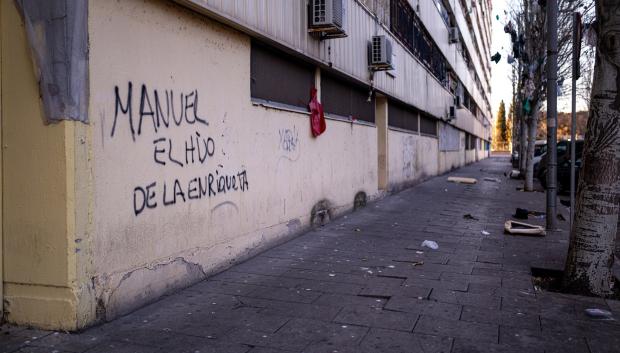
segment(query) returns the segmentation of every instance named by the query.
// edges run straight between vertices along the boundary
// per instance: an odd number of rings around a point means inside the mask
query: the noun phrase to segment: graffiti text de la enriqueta
[[[247,171],[245,169],[235,174],[220,174],[218,170],[203,176],[195,177],[184,183],[181,182],[176,178],[173,183],[162,183],[152,182],[145,186],[138,186],[134,188],[133,195],[133,202],[134,210],[136,217],[146,209],[152,209],[156,208],[160,205],[169,206],[190,201],[214,197],[219,194],[224,194],[228,192],[239,191],[243,192],[249,190],[249,184],[247,178]]]

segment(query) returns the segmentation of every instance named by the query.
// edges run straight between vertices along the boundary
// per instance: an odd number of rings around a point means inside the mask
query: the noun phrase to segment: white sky
[[[506,107],[506,111],[508,111],[512,95],[512,84],[510,78],[512,66],[508,64],[506,59],[508,54],[512,52],[512,47],[509,34],[504,33],[503,28],[506,22],[506,17],[503,11],[508,9],[508,0],[500,0],[498,1],[493,1],[492,24],[492,41],[491,52],[485,60],[490,60],[491,56],[498,52],[500,53],[502,57],[499,63],[491,62],[492,74],[491,86],[492,90],[492,97],[491,101],[493,112],[493,116],[495,119],[501,100],[504,100]],[[496,15],[500,15],[500,20],[496,20]]]

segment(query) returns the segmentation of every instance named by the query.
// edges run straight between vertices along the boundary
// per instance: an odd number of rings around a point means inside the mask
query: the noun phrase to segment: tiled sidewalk
[[[620,321],[596,321],[584,315],[585,308],[609,309],[620,320],[620,302],[538,291],[531,282],[530,266],[561,268],[568,244],[566,232],[552,233],[543,238],[516,237],[503,234],[503,222],[519,207],[544,211],[544,194],[516,192],[519,182],[507,179],[502,174],[510,168],[506,158],[493,158],[461,169],[450,174],[478,178],[478,185],[449,184],[444,176],[437,177],[279,246],[216,276],[113,322],[76,334],[56,333],[14,328],[0,338],[0,352],[201,352],[250,352],[254,353],[319,352],[563,352],[620,352]],[[420,247],[423,240],[434,240],[440,245],[438,251]],[[500,178],[502,183],[483,181],[484,177]],[[464,214],[470,214],[479,220],[464,219]],[[530,222],[542,224],[543,219]]]

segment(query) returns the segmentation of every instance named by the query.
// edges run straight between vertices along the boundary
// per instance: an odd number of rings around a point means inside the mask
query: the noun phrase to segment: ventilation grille
[[[325,23],[327,19],[327,15],[326,14],[327,10],[326,7],[328,0],[314,0],[313,2],[312,0],[313,7],[312,11],[313,15],[313,23]]]
[[[382,54],[382,38],[378,36],[376,36],[372,38],[372,52],[371,50],[372,56],[372,63],[379,63],[383,61]]]
[[[332,7],[333,5],[333,23],[340,27],[343,27],[343,21],[344,13],[343,4],[343,0],[332,0],[331,2],[330,0]],[[324,2],[326,0],[324,0],[320,2]]]

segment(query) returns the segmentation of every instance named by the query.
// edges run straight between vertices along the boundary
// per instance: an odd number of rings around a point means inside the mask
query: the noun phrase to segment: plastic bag
[[[425,240],[424,240],[421,245],[423,247],[427,247],[431,249],[436,250],[440,247],[439,246],[435,241]]]
[[[312,88],[311,93],[311,98],[309,104],[310,113],[311,131],[313,136],[317,137],[323,133],[326,129],[326,125],[323,108],[321,103],[317,99],[317,92],[316,88]]]

